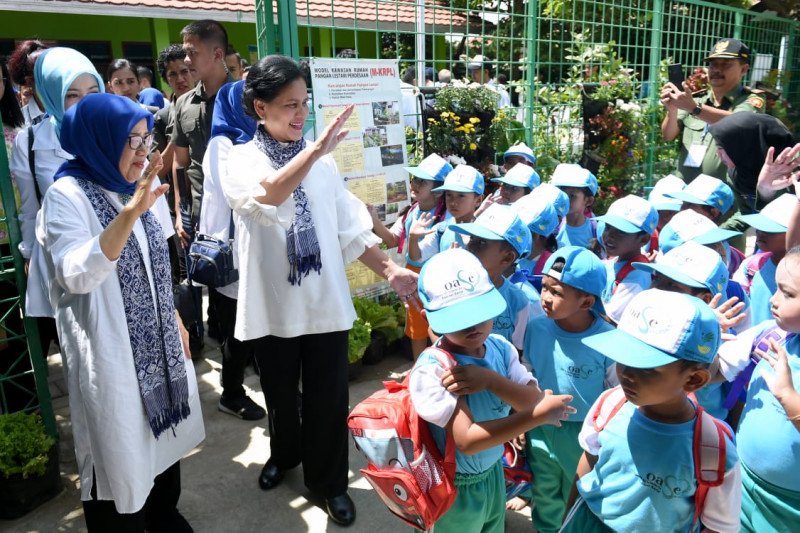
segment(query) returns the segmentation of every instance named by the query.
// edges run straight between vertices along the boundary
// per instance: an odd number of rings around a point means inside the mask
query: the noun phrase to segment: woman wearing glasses
[[[89,531],[192,531],[176,508],[180,492],[179,459],[205,438],[195,375],[187,348],[188,340],[174,309],[166,239],[174,232],[163,195],[169,185],[159,185],[155,177],[161,162],[157,151],[150,169],[143,178],[152,137],[152,115],[127,98],[106,94],[89,95],[66,113],[61,130],[61,145],[76,158],[62,165],[43,203],[36,234],[46,262],[50,302],[54,310],[68,383],[71,417],[85,518]]]

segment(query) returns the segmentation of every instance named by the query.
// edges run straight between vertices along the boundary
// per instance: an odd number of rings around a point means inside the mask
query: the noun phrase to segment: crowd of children
[[[443,450],[446,435],[456,444],[455,502],[435,525],[436,532],[504,532],[506,509],[529,505],[535,531],[800,531],[800,273],[800,255],[794,223],[800,219],[800,190],[779,195],[759,213],[742,217],[755,231],[755,250],[748,256],[727,241],[741,242],[742,233],[719,228],[734,206],[734,194],[725,182],[703,174],[688,184],[670,175],[658,181],[646,199],[633,195],[618,198],[600,217],[591,212],[599,186],[593,173],[575,164],[558,164],[551,176],[539,176],[533,151],[523,144],[510,148],[498,190],[484,199],[484,177],[469,165],[452,166],[435,153],[410,169],[413,205],[390,231],[375,220],[375,232],[405,255],[408,265],[418,270],[421,309],[409,305],[407,332],[413,343],[415,362],[408,379],[411,401]],[[534,481],[514,506],[506,502],[502,456],[506,445],[525,454]],[[437,349],[450,353],[457,364],[448,369],[440,365]]]

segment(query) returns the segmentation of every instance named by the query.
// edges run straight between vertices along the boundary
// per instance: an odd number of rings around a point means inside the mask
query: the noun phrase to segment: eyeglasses
[[[128,146],[133,150],[137,150],[144,146],[146,150],[151,147],[154,137],[152,132],[148,132],[147,134],[143,135],[132,135],[128,136]]]

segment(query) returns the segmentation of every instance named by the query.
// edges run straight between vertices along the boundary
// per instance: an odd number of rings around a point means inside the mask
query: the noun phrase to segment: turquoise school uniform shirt
[[[710,415],[720,420],[724,420],[728,417],[729,410],[724,407],[724,402],[727,396],[729,389],[726,384],[720,383],[709,383],[704,386],[695,392],[696,399]]]
[[[590,415],[586,419],[578,440],[586,451],[599,457],[595,467],[577,482],[577,488],[589,508],[607,526],[616,531],[635,532],[690,532],[695,509],[693,496],[696,490],[692,453],[695,419],[679,424],[665,424],[647,418],[632,403],[627,402],[599,434],[594,429]],[[738,531],[741,494],[741,480],[736,449],[731,441],[727,440],[726,452],[725,479],[722,485],[709,490],[701,519],[705,527],[717,531]]]
[[[621,317],[623,310],[634,296],[640,292],[649,288],[651,284],[651,273],[635,269],[630,271],[627,275],[616,288],[614,288],[616,277],[626,262],[615,260],[604,260],[607,271],[607,285],[602,295],[602,299],[607,315],[617,323]]]
[[[406,218],[404,226],[405,230],[405,234],[408,238],[412,224],[418,220],[423,214],[427,214],[431,216],[436,216],[437,206],[429,210],[421,211],[418,205],[415,205]],[[416,261],[410,258],[408,254],[408,245],[406,244],[404,252],[405,252],[405,258],[407,263],[413,266],[420,267],[424,264],[424,261]],[[452,217],[449,212],[445,212],[444,221],[445,221]]]
[[[787,418],[785,410],[769,389],[761,372],[771,375],[773,372],[768,362],[761,360],[754,370],[747,394],[747,398],[737,434],[737,446],[741,460],[756,475],[767,482],[787,490],[800,492],[800,433]],[[795,389],[800,391],[800,338],[793,336],[785,344]],[[769,322],[756,328],[760,332],[775,323]]]
[[[757,273],[753,277],[750,289],[750,313],[751,319],[750,323],[755,326],[766,320],[772,320],[771,308],[769,301],[777,289],[775,278],[777,266],[771,259],[768,259]],[[736,281],[742,279],[747,267],[748,259],[745,259],[735,277]]]
[[[556,240],[559,248],[572,245],[575,246],[588,247],[591,239],[595,238],[596,224],[587,218],[582,226],[571,226],[564,221],[559,230],[556,236]]]
[[[457,397],[442,386],[441,379],[444,370],[438,362],[435,355],[429,349],[422,352],[411,371],[409,385],[412,402],[419,415],[428,422],[438,446],[443,454],[446,434],[444,428],[452,416],[456,406]],[[454,353],[452,354],[459,365],[475,365],[490,369],[516,383],[525,384],[535,381],[533,377],[521,364],[515,348],[500,335],[490,334],[485,343],[485,354],[482,359]],[[509,415],[510,406],[492,393],[486,390],[478,393],[466,395],[465,399],[475,421],[480,422],[503,418]],[[501,458],[504,446],[500,445],[471,455],[466,455],[456,451],[457,473],[478,474],[486,471],[495,465]]]
[[[556,394],[568,394],[573,396],[573,401],[569,404],[578,411],[569,416],[570,422],[583,422],[591,407],[608,385],[616,385],[614,361],[581,343],[581,339],[603,332],[614,329],[612,325],[597,317],[589,328],[582,332],[574,333],[565,331],[549,318],[543,316],[529,320],[525,337],[523,356],[533,368],[533,373],[542,389],[551,389]]]
[[[493,324],[492,333],[500,335],[513,344],[517,348],[522,349],[525,336],[525,332],[530,315],[531,302],[522,289],[510,283],[507,279],[503,278],[502,285],[497,289],[505,300],[507,304],[506,309],[494,319]]]

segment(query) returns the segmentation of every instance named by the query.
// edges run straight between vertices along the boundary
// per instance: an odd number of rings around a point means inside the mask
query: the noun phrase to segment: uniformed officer
[[[749,69],[752,51],[743,43],[735,39],[724,39],[716,43],[705,60],[708,64],[708,78],[710,89],[692,94],[686,84],[681,89],[669,82],[661,89],[660,98],[668,112],[661,126],[663,139],[669,141],[681,136],[680,154],[676,174],[688,183],[701,173],[727,180],[726,169],[718,155],[713,138],[708,132],[708,126],[735,112],[744,111],[762,113],[765,109],[765,99],[741,84]]]

